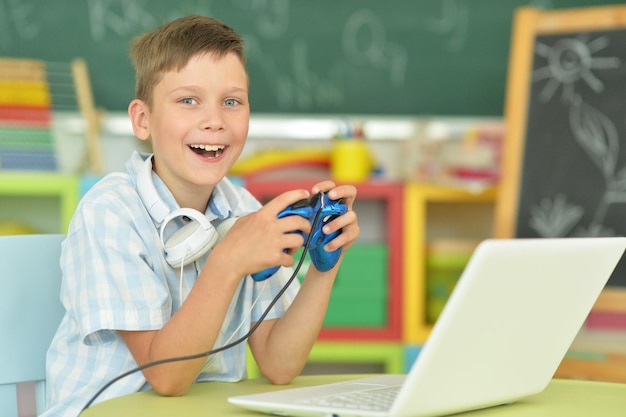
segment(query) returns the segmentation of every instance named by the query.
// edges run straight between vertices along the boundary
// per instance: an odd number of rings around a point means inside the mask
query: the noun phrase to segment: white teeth
[[[197,144],[193,144],[189,146],[196,149],[201,149],[205,151],[216,151],[223,150],[225,146],[223,145],[211,145]]]

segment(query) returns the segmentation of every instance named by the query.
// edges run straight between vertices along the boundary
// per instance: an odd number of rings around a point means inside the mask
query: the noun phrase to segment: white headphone
[[[220,237],[220,232],[227,231],[236,219],[229,219],[221,224],[218,231],[203,213],[191,208],[180,208],[171,212],[168,206],[160,197],[152,180],[152,155],[146,159],[137,177],[137,190],[142,201],[151,216],[160,228],[160,237],[165,253],[165,258],[169,265],[176,268],[186,265],[195,261],[203,255],[217,243]],[[175,219],[182,217],[191,221],[175,232],[168,240],[164,242],[164,233],[167,226]]]

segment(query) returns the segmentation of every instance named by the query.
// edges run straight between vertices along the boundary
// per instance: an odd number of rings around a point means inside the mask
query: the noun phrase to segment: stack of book
[[[55,142],[52,129],[52,101],[49,86],[46,75],[46,65],[44,61],[23,59],[0,58],[0,170],[57,170],[57,164],[55,146]]]

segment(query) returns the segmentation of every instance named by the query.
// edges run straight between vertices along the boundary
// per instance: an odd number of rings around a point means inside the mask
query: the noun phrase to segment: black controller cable
[[[238,339],[225,345],[206,352],[190,355],[163,359],[150,362],[144,364],[136,367],[119,375],[104,385],[86,404],[80,412],[79,415],[83,413],[105,390],[118,381],[132,374],[150,367],[162,364],[195,359],[212,355],[233,347],[247,340],[250,336],[260,325],[276,303],[295,279],[304,261],[313,233],[310,233],[303,247],[302,254],[297,265],[289,279],[277,294],[264,311],[257,322],[253,325],[245,335]],[[312,225],[312,231],[316,226],[323,209],[322,205],[318,210],[314,218]]]

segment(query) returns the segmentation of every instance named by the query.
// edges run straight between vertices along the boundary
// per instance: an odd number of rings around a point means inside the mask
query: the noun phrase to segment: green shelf
[[[0,174],[0,197],[49,197],[58,198],[59,204],[59,228],[58,232],[65,233],[68,227],[78,203],[79,195],[79,178],[75,175],[52,172],[8,171],[2,171]]]

